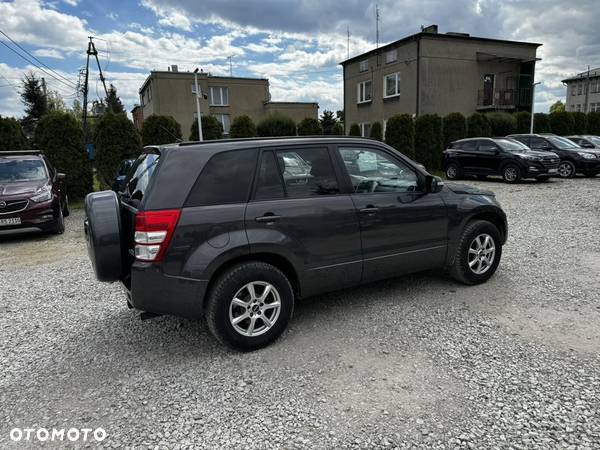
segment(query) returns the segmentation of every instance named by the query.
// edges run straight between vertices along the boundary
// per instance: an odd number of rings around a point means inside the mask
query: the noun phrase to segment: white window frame
[[[398,54],[397,49],[394,49],[387,52],[386,52],[385,56],[385,60],[386,64],[392,63],[397,61],[398,57]]]
[[[209,106],[229,106],[229,92],[228,87],[224,86],[209,86]],[[227,102],[223,102],[223,91],[227,92]],[[215,103],[215,97],[216,99],[215,93],[219,92],[218,93],[218,97],[219,103]]]
[[[400,72],[397,72],[393,73],[384,75],[383,80],[383,98],[391,98],[400,96],[400,83],[401,79]],[[387,94],[387,79],[390,77],[395,77],[396,88],[394,94]]]
[[[372,101],[373,95],[373,84],[371,80],[366,80],[358,83],[357,84],[357,104],[359,104],[368,103]],[[370,98],[366,99],[366,86],[368,82],[371,86],[371,93]],[[362,97],[361,99],[361,85],[362,87],[362,93],[365,94],[363,99]]]
[[[362,122],[358,124],[361,132],[361,136],[364,137],[370,137],[366,135],[365,134],[365,129],[367,125],[369,128],[369,133],[370,135],[371,123],[369,122]]]
[[[359,72],[364,72],[368,71],[369,67],[369,61],[370,60],[366,59],[359,62]]]
[[[223,113],[220,113],[216,114],[212,114],[221,124],[223,128],[223,134],[227,135],[230,133],[231,121],[230,114]],[[224,121],[224,119],[226,115],[228,124],[227,129],[226,129]]]

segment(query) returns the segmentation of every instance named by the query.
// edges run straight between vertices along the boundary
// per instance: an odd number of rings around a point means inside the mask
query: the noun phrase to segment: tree
[[[223,128],[221,123],[214,116],[210,115],[202,115],[201,118],[201,122],[203,134],[203,140],[215,140],[223,138]],[[197,120],[194,120],[191,127],[189,139],[193,141],[199,141],[198,125]]]
[[[566,136],[572,134],[575,125],[575,121],[571,113],[564,111],[559,111],[550,113],[549,118],[550,128],[552,133],[557,134],[562,136]]]
[[[467,137],[467,123],[466,119],[464,115],[458,112],[454,112],[449,114],[443,118],[443,143],[445,148],[447,148],[451,142]]]
[[[492,136],[498,137],[502,137],[510,134],[514,134],[516,131],[517,124],[514,116],[510,114],[503,112],[493,112],[486,114],[491,127],[491,132]]]
[[[177,142],[177,141],[182,139],[181,125],[171,116],[159,115],[153,114],[144,120],[142,128],[142,142],[143,146],[152,145],[160,145]]]
[[[382,126],[380,122],[377,121],[372,124],[369,137],[381,141],[383,140],[383,131]]]
[[[330,135],[334,125],[335,125],[336,121],[333,111],[328,110],[324,110],[321,116],[320,121],[321,125],[323,129],[323,134],[328,135]]]
[[[317,119],[307,117],[302,120],[298,125],[297,130],[299,136],[322,135],[323,133],[323,129],[320,123]]]
[[[254,123],[250,117],[246,115],[241,115],[234,118],[230,128],[230,138],[237,138],[256,137],[256,127]]]
[[[343,124],[344,122],[345,115],[343,110],[337,110],[336,113],[336,118],[339,123]]]
[[[70,199],[83,199],[87,193],[92,192],[92,170],[84,144],[83,130],[81,125],[70,113],[55,111],[46,114],[41,118],[36,126],[34,140],[35,146],[47,156],[58,171],[66,174],[66,181],[67,191]]]
[[[43,91],[41,79],[37,78],[33,72],[25,73],[22,83],[22,89],[20,94],[22,102],[25,106],[25,115],[22,120],[23,126],[27,134],[32,134],[36,124],[40,119],[48,110],[47,99]]]
[[[286,116],[279,114],[272,114],[267,116],[260,121],[257,126],[257,135],[262,137],[277,136],[296,136],[296,126],[293,120]]]
[[[415,131],[413,118],[408,114],[399,114],[388,118],[385,135],[385,142],[400,152],[409,157],[414,159],[415,155],[414,146],[414,139]]]
[[[534,113],[534,133],[550,133],[550,126],[548,114],[542,113]]]
[[[600,112],[590,112],[587,117],[588,121],[588,133],[594,135],[600,136]]]
[[[342,135],[344,134],[344,130],[343,125],[339,122],[337,123],[336,123],[332,129],[332,135]]]
[[[491,127],[489,121],[485,115],[480,113],[475,113],[468,117],[467,124],[467,137],[491,137]]]
[[[573,131],[574,134],[586,134],[588,126],[588,119],[586,114],[582,112],[572,112],[571,114],[574,120],[574,124]]]
[[[564,112],[565,110],[565,105],[560,99],[550,106],[549,111],[550,113],[557,112]]]
[[[68,110],[62,97],[58,91],[49,91],[47,94],[47,101],[48,111],[60,111],[64,112]]]
[[[415,121],[415,159],[426,167],[430,171],[441,170],[442,148],[442,119],[436,114],[426,114],[418,117]]]
[[[108,111],[116,114],[120,113],[124,113],[125,111],[124,107],[120,99],[117,95],[117,91],[114,85],[110,84],[108,91],[108,95],[105,100],[106,105]]]
[[[353,123],[350,127],[349,132],[349,136],[360,136],[362,135],[361,132],[359,125],[357,123]]]
[[[20,123],[17,119],[13,118],[0,117],[0,151],[22,150],[27,148],[27,139]]]
[[[521,134],[525,133],[526,134],[530,132],[531,118],[531,114],[526,111],[515,112],[514,116],[516,121],[516,132]]]
[[[97,172],[100,177],[106,184],[110,185],[116,170],[122,160],[136,158],[141,152],[141,140],[133,122],[128,119],[125,113],[115,114],[108,112],[100,118],[95,128],[94,140],[95,144],[95,164]]]

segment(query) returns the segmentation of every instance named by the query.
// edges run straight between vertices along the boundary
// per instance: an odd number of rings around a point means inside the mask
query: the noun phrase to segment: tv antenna
[[[379,44],[379,24],[380,16],[378,4],[376,4],[376,48],[378,48]]]

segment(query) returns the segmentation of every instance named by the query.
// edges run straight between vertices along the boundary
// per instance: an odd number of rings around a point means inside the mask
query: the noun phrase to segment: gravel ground
[[[0,421],[0,449],[36,447],[36,441],[13,443],[8,436],[11,428],[103,428],[109,436],[102,441],[46,443],[45,447],[166,448],[467,448],[496,449],[600,448],[600,183],[599,178],[508,185],[493,181],[471,183],[495,190],[509,217],[510,235],[498,273],[486,285],[466,287],[434,274],[420,274],[306,300],[298,305],[288,331],[271,347],[249,354],[233,353],[216,344],[202,322],[165,317],[143,322],[127,307],[119,286],[96,282],[84,249],[81,211],[67,219],[67,233],[53,238],[32,234],[0,239]]]

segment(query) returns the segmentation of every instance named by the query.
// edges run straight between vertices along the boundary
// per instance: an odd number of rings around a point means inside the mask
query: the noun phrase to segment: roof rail
[[[174,144],[172,145],[185,146],[198,145],[214,143],[228,143],[235,142],[258,141],[281,140],[286,139],[284,140],[293,139],[295,140],[321,138],[330,139],[353,139],[374,140],[374,138],[368,137],[338,135],[306,135],[304,136],[283,136],[261,137],[235,138],[214,140],[194,141],[186,141]]]
[[[7,151],[0,151],[0,156],[9,156],[14,155],[12,156],[25,155],[40,155],[42,152],[39,150],[11,150]]]

